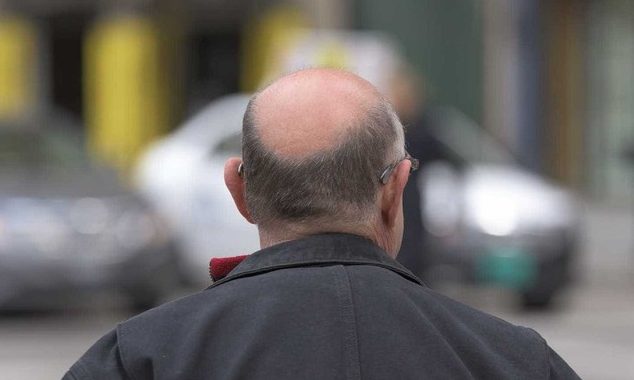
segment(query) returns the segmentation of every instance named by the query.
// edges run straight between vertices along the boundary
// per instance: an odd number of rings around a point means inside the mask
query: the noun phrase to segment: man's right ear
[[[224,177],[225,183],[231,195],[238,210],[245,219],[250,223],[255,224],[250,214],[246,205],[245,192],[245,183],[239,172],[240,166],[242,164],[242,160],[236,157],[232,157],[227,160],[224,167]]]

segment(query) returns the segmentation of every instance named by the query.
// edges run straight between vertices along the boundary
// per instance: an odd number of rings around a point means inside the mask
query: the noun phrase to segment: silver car
[[[125,188],[114,172],[92,161],[82,148],[84,144],[76,128],[65,128],[55,125],[49,119],[40,129],[30,125],[2,125],[0,129],[0,310],[35,309],[64,307],[100,293],[118,292],[129,298],[135,308],[144,309],[155,304],[168,292],[172,291],[177,279],[175,250],[169,231],[161,220],[140,197]]]
[[[521,168],[508,151],[481,128],[455,109],[440,108],[433,111],[432,135],[466,163],[460,167],[447,162],[432,163],[425,168],[419,182],[423,195],[423,219],[434,248],[429,251],[431,266],[425,276],[433,282],[456,280],[499,285],[517,291],[525,306],[542,307],[550,305],[552,299],[571,279],[571,270],[577,247],[579,220],[577,201],[571,193],[539,176]]]

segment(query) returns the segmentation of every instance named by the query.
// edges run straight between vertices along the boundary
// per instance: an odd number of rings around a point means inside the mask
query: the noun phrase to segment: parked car
[[[430,270],[426,275],[432,282],[450,280],[495,284],[516,290],[525,306],[542,307],[549,306],[554,296],[571,281],[572,267],[577,247],[578,230],[580,221],[576,199],[570,192],[547,180],[522,168],[508,151],[481,128],[457,110],[449,108],[438,108],[432,111],[430,127],[436,139],[467,164],[459,166],[446,162],[433,163],[424,169],[419,184],[423,190],[423,217],[431,239]]]
[[[526,304],[547,305],[555,293],[565,285],[571,257],[575,254],[576,222],[574,200],[568,192],[518,167],[509,155],[458,113],[446,111],[439,118],[439,140],[444,141],[469,164],[459,170],[440,162],[424,169],[420,185],[424,187],[424,219],[437,244],[432,253],[420,253],[433,255],[431,274],[480,282],[492,282],[517,289]],[[234,208],[232,200],[223,183],[223,165],[228,156],[240,156],[241,122],[248,100],[248,95],[231,95],[215,101],[173,133],[151,147],[141,159],[136,176],[138,187],[167,218],[181,239],[186,261],[195,281],[208,282],[207,264],[211,256],[231,256],[253,252],[258,248],[258,239],[255,227],[246,223]]]
[[[56,308],[102,292],[117,292],[129,297],[135,308],[146,308],[153,305],[173,287],[177,278],[174,270],[177,257],[172,239],[164,222],[139,196],[124,187],[113,171],[91,160],[83,148],[84,143],[77,129],[68,127],[69,120],[50,116],[42,124],[0,125],[0,310]]]

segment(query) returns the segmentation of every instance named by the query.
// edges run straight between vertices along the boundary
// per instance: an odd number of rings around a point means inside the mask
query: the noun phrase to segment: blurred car
[[[29,125],[0,125],[0,310],[53,308],[104,292],[116,291],[129,297],[134,307],[146,308],[155,304],[173,285],[176,255],[168,230],[160,219],[139,196],[124,188],[113,171],[90,160],[83,148],[84,143],[76,128],[66,128],[68,120],[50,116],[40,129]]]
[[[454,112],[445,111],[438,125],[439,140],[444,141],[470,164],[459,170],[447,164],[440,163],[429,166],[421,177],[421,184],[424,188],[424,219],[437,245],[429,254],[433,256],[432,276],[466,279],[481,282],[492,282],[518,289],[527,304],[547,304],[553,296],[566,282],[570,259],[574,252],[576,219],[573,199],[567,192],[519,168],[507,154],[494,144],[465,118]],[[151,147],[141,159],[136,176],[138,187],[169,220],[180,238],[194,281],[209,281],[206,266],[211,256],[230,256],[253,252],[258,248],[258,237],[255,227],[246,223],[234,208],[232,200],[223,182],[223,165],[228,156],[241,156],[241,121],[248,102],[248,95],[230,95],[215,101],[173,133]]]
[[[426,167],[419,179],[423,197],[423,221],[431,237],[430,270],[424,275],[432,282],[450,280],[495,284],[516,290],[525,306],[544,307],[549,305],[555,295],[569,283],[576,250],[580,219],[576,200],[570,192],[520,167],[511,154],[481,128],[459,111],[449,108],[437,108],[431,112],[431,132],[439,142],[464,161],[467,165],[453,165],[449,162],[435,162]]]
[[[251,253],[259,248],[259,238],[255,227],[247,223],[235,209],[231,196],[225,186],[223,173],[225,160],[231,156],[241,156],[241,132],[242,118],[250,96],[242,94],[224,96],[210,104],[170,135],[151,146],[141,158],[136,170],[135,181],[138,188],[165,218],[176,234],[183,258],[182,263],[185,275],[183,280],[197,285],[209,282],[208,264],[211,257],[225,257]]]

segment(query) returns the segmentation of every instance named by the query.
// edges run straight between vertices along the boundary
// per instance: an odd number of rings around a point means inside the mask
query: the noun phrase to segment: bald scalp
[[[355,75],[344,71],[332,69],[307,69],[285,76],[267,87],[256,96],[253,106],[253,115],[258,134],[263,145],[269,150],[280,157],[295,158],[309,155],[332,148],[343,141],[353,128],[359,128],[360,122],[370,110],[381,102],[382,96],[370,83]]]
[[[311,228],[318,226],[353,225],[366,224],[376,216],[375,204],[380,186],[379,179],[380,173],[386,166],[404,155],[404,142],[403,129],[392,107],[371,84],[351,73],[326,69],[313,69],[301,71],[280,79],[252,98],[245,113],[243,123],[243,177],[246,206],[251,217],[261,230],[280,229],[280,225]]]

